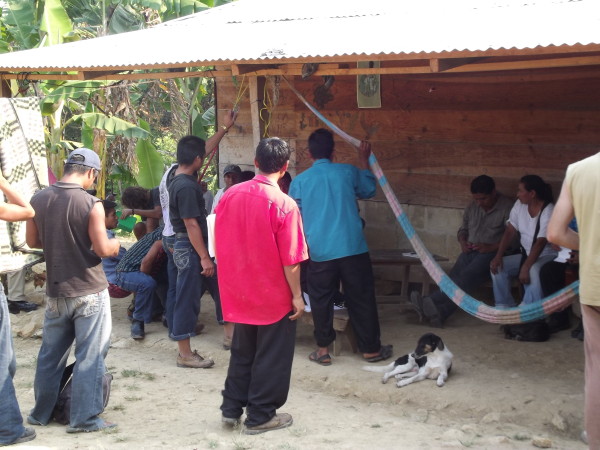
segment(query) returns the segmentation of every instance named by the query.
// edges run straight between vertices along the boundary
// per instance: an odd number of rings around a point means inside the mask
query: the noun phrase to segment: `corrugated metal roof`
[[[29,70],[94,69],[149,66],[206,65],[251,62],[264,62],[312,58],[316,60],[355,55],[406,55],[441,54],[456,52],[493,54],[495,50],[512,49],[528,49],[580,45],[600,50],[600,1],[596,0],[364,0],[305,0],[301,2],[282,0],[240,0],[233,3],[165,23],[149,29],[49,47],[0,55],[0,71]]]

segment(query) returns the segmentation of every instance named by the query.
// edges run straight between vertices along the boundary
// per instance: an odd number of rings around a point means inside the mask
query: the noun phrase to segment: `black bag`
[[[550,330],[548,325],[545,320],[539,320],[533,322],[520,324],[506,325],[502,327],[506,339],[519,340],[517,341],[540,342],[547,341],[550,337]]]
[[[75,363],[73,363],[66,367],[63,373],[60,385],[58,398],[53,411],[53,419],[57,422],[64,425],[68,425],[70,421],[71,395],[72,385],[72,375]],[[109,400],[111,384],[113,377],[109,372],[104,374],[102,381],[103,387],[103,411],[106,407]]]

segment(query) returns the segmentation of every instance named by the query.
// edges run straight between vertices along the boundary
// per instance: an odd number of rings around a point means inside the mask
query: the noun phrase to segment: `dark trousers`
[[[468,293],[490,279],[490,261],[495,257],[495,252],[487,253],[481,253],[474,251],[467,253],[461,253],[449,274],[449,278],[457,284],[457,286]],[[436,291],[430,295],[440,315],[441,320],[444,321],[457,310],[458,306],[448,297],[442,291]]]
[[[365,353],[374,353],[379,351],[381,347],[379,322],[375,296],[373,272],[370,258],[368,253],[360,254],[322,262],[309,261],[307,276],[307,285],[314,325],[314,334],[316,342],[319,347],[327,347],[335,340],[336,336],[333,326],[334,308],[334,299],[339,290],[339,282],[341,281],[349,317],[357,338],[357,345],[360,352]]]
[[[551,261],[542,266],[539,276],[544,297],[550,296],[552,294],[565,287],[565,275],[567,264],[555,261]]]
[[[296,321],[290,321],[287,313],[281,320],[269,325],[252,325],[235,323],[229,367],[224,390],[222,391],[223,401],[221,408],[224,417],[237,418],[242,415],[244,406],[246,409],[245,425],[249,427],[260,425],[269,421],[287,400],[289,390],[296,335]]]

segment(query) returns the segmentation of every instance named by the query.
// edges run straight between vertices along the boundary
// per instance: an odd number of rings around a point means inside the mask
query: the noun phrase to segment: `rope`
[[[575,300],[579,292],[579,280],[573,283],[550,296],[537,302],[510,308],[495,308],[477,300],[460,289],[449,277],[437,263],[432,255],[426,248],[406,215],[385,176],[374,154],[370,153],[369,162],[372,171],[377,179],[396,218],[421,261],[423,266],[442,291],[446,295],[463,310],[472,315],[487,322],[502,324],[524,323],[540,319],[556,311],[561,310]],[[345,132],[326,118],[297,91],[284,76],[289,87],[307,107],[311,111],[336,134],[345,141],[356,148],[360,147],[360,141]]]

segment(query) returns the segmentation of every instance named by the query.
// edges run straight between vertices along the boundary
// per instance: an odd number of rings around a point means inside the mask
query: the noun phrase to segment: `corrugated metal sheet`
[[[0,55],[0,71],[14,69],[92,69],[165,65],[169,66],[194,64],[203,65],[309,58],[316,59],[348,55],[407,55],[444,54],[450,52],[486,52],[493,55],[494,50],[580,45],[593,46],[600,44],[600,0],[466,0],[460,1],[418,0],[240,0],[233,3],[159,25],[151,29],[110,36],[45,48]]]

